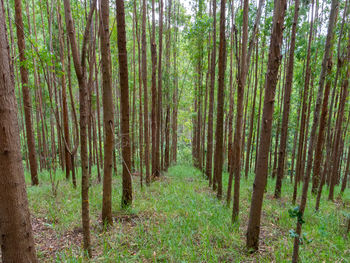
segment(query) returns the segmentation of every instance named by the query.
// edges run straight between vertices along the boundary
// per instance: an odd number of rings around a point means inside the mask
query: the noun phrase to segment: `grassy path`
[[[103,232],[100,226],[100,218],[102,189],[100,185],[93,183],[90,194],[91,216],[94,257],[90,262],[290,262],[293,240],[289,235],[289,230],[294,228],[295,220],[290,218],[287,210],[292,207],[285,193],[291,193],[292,186],[287,183],[283,190],[284,195],[281,200],[272,199],[273,182],[269,183],[264,203],[261,236],[261,248],[258,253],[250,254],[244,249],[246,225],[247,225],[253,175],[247,182],[242,178],[241,193],[241,210],[239,223],[231,225],[232,210],[226,207],[225,203],[218,201],[199,172],[192,167],[177,166],[169,169],[168,175],[159,181],[152,183],[151,187],[140,190],[137,177],[134,181],[135,200],[131,209],[127,211],[121,211],[119,205],[121,190],[120,177],[114,178],[113,199],[113,209],[116,223],[109,232]],[[75,190],[63,179],[65,174],[57,174],[61,181],[57,198],[52,198],[48,175],[42,174],[45,183],[39,187],[30,187],[28,190],[39,253],[42,261],[53,262],[84,262],[81,256],[80,201],[80,190]],[[350,262],[350,252],[349,239],[344,238],[346,211],[349,211],[350,196],[348,192],[343,198],[343,202],[339,201],[335,204],[323,201],[318,215],[313,212],[314,200],[312,196],[306,210],[304,227],[308,239],[313,239],[311,243],[303,245],[300,252],[302,262]],[[227,174],[224,174],[224,182],[227,183]]]

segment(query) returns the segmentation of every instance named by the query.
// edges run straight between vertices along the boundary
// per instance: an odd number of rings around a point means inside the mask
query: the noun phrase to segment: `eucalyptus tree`
[[[100,33],[101,59],[103,95],[103,120],[105,136],[104,137],[104,165],[103,188],[102,217],[102,222],[109,224],[113,223],[111,208],[112,210],[112,178],[113,160],[114,138],[114,119],[113,98],[113,94],[111,72],[111,56],[109,36],[109,0],[101,0],[100,5]]]
[[[253,191],[248,225],[246,245],[250,249],[257,250],[259,246],[260,225],[262,205],[265,187],[266,186],[268,169],[268,157],[271,141],[272,119],[274,108],[274,97],[278,78],[278,74],[281,58],[280,54],[283,35],[285,13],[286,9],[286,0],[275,1],[274,13],[271,37],[267,70],[265,82],[265,92],[263,114],[261,124],[261,130],[260,141],[255,180],[253,186]]]
[[[76,75],[78,80],[79,90],[80,114],[80,148],[81,160],[82,182],[82,213],[83,235],[84,250],[85,250],[90,258],[92,254],[91,247],[89,208],[89,163],[88,158],[87,137],[88,111],[88,91],[86,71],[86,62],[87,48],[86,48],[90,31],[92,20],[96,5],[97,0],[94,0],[91,5],[84,33],[83,41],[81,49],[81,56],[80,58],[77,38],[69,0],[64,0],[64,6],[66,26],[69,38]]]
[[[22,161],[20,141],[19,128],[17,117],[18,112],[15,94],[15,87],[13,71],[11,67],[9,46],[6,27],[5,13],[3,3],[1,3],[0,12],[0,73],[2,77],[0,80],[0,173],[1,180],[0,189],[0,212],[1,252],[2,262],[16,262],[21,263],[30,262],[35,263],[37,260],[28,204],[24,172]],[[20,1],[18,1],[19,6],[20,8]]]
[[[31,173],[32,185],[38,185],[39,183],[37,171],[37,162],[35,150],[35,143],[34,134],[31,116],[32,107],[31,98],[29,87],[29,81],[28,70],[26,67],[26,53],[24,27],[22,15],[22,0],[15,0],[15,19],[17,31],[17,41],[19,54],[20,66],[20,70],[22,86],[23,102],[24,107],[25,123],[27,140],[27,144],[29,156],[30,169]]]
[[[129,128],[129,94],[128,71],[127,51],[126,44],[125,16],[124,4],[124,0],[116,0],[117,14],[117,22],[119,66],[120,88],[121,123],[122,159],[123,168],[122,175],[122,198],[121,202],[123,207],[130,206],[133,200],[132,193],[131,163],[130,141]]]

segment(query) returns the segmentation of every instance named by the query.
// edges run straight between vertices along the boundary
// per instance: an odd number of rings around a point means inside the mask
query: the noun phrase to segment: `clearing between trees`
[[[90,262],[290,262],[293,246],[293,239],[291,232],[295,224],[295,219],[290,217],[288,210],[294,208],[288,195],[294,187],[287,181],[280,201],[273,197],[274,184],[269,180],[263,209],[260,248],[258,252],[251,253],[244,247],[253,180],[251,175],[248,180],[242,179],[241,191],[242,195],[241,202],[240,220],[233,225],[231,221],[232,209],[226,207],[225,202],[218,201],[201,172],[191,166],[179,165],[170,168],[166,175],[146,188],[140,189],[138,177],[134,177],[135,197],[133,207],[127,210],[121,209],[120,202],[113,202],[112,210],[114,223],[107,232],[102,230],[101,223],[102,189],[101,184],[92,184],[90,188],[92,255]],[[32,224],[40,262],[86,262],[83,256],[80,205],[80,191],[74,190],[71,184],[64,179],[64,173],[58,172],[57,176],[60,181],[57,197],[52,196],[51,186],[48,173],[40,174],[41,182],[40,187],[28,187],[28,194],[32,216]],[[350,194],[346,191],[341,200],[337,199],[334,203],[327,201],[321,202],[319,211],[314,213],[315,196],[311,195],[308,201],[308,208],[305,212],[306,223],[303,225],[306,242],[301,246],[300,255],[301,262],[349,262],[350,250],[346,236],[346,215],[343,211],[350,206]],[[120,176],[113,176],[113,200],[120,200],[122,189]],[[223,173],[223,181],[227,182],[228,173]],[[30,183],[30,175],[26,180]],[[224,184],[224,190],[228,185]],[[328,192],[323,193],[326,197]]]

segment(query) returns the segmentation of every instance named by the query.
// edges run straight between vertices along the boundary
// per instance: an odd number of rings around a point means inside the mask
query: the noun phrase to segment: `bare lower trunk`
[[[26,63],[25,49],[24,26],[22,16],[22,11],[21,0],[15,0],[15,19],[17,30],[17,41],[18,45],[19,57],[21,63],[20,68],[22,87],[23,100],[25,120],[26,133],[27,137],[27,143],[29,158],[31,177],[32,181],[32,185],[38,185],[39,183],[37,171],[37,163],[35,149],[35,142],[33,129],[32,125],[31,114],[32,106],[30,93],[29,88],[28,70],[24,64]]]
[[[278,160],[277,177],[276,182],[275,195],[274,193],[275,198],[280,198],[281,194],[282,182],[285,164],[286,154],[286,149],[288,133],[288,129],[290,106],[290,99],[292,90],[292,86],[294,67],[294,58],[295,42],[297,26],[299,9],[299,0],[295,1],[294,19],[292,27],[292,32],[289,55],[287,76],[286,79],[284,99],[284,104],[282,121],[282,125],[280,143],[279,153]]]
[[[261,127],[260,143],[257,164],[256,175],[253,187],[253,192],[251,204],[247,234],[247,239],[246,244],[249,249],[257,250],[259,246],[260,223],[262,207],[263,197],[267,179],[268,167],[268,157],[271,141],[271,135],[272,119],[274,108],[274,97],[276,88],[281,56],[280,56],[283,33],[284,18],[286,7],[286,0],[276,1],[276,4],[274,12],[274,19],[270,43],[270,47],[267,72],[265,83],[265,93],[263,113]]]
[[[225,25],[225,8],[226,0],[221,0],[220,19],[220,37],[219,60],[219,78],[218,83],[217,106],[217,114],[216,135],[215,139],[216,139],[214,160],[214,178],[216,178],[218,187],[217,194],[218,199],[222,199],[222,177],[223,155],[223,129],[224,107],[224,87],[225,83],[226,51]]]
[[[22,263],[26,262],[33,263],[37,262],[36,254],[33,237],[27,198],[26,186],[24,178],[24,171],[22,161],[19,131],[17,117],[17,105],[15,95],[15,88],[13,74],[13,69],[10,68],[10,59],[9,46],[7,38],[5,15],[3,4],[1,2],[0,19],[0,73],[2,77],[0,80],[0,173],[1,180],[0,189],[0,223],[2,262],[15,262]]]
[[[104,159],[103,190],[102,213],[102,219],[103,223],[111,224],[113,223],[112,216],[112,181],[113,161],[114,139],[114,120],[113,95],[111,73],[111,60],[109,36],[109,0],[101,0],[100,13],[100,41],[102,78],[103,96],[103,120],[105,136],[104,137]]]
[[[123,188],[122,199],[122,207],[131,205],[133,199],[132,194],[131,162],[130,150],[129,129],[129,95],[128,74],[128,70],[126,41],[125,20],[124,0],[116,0],[117,12],[117,21],[118,43],[119,66],[120,78],[120,87],[121,95],[120,93],[121,116],[121,128],[122,150],[122,162],[123,166],[122,177],[122,184]]]

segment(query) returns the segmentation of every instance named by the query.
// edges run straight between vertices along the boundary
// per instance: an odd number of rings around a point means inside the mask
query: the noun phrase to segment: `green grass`
[[[264,198],[261,235],[261,243],[259,252],[250,255],[245,248],[245,235],[249,211],[253,179],[254,175],[250,175],[247,181],[242,177],[241,183],[240,220],[235,224],[231,223],[232,208],[227,208],[224,201],[218,201],[200,172],[189,166],[175,166],[160,180],[155,182],[149,187],[140,188],[138,178],[134,178],[134,201],[132,207],[127,212],[120,209],[121,192],[121,177],[114,177],[113,188],[113,212],[118,220],[108,232],[103,232],[100,225],[100,214],[102,203],[102,186],[93,179],[90,194],[90,208],[93,252],[94,256],[91,262],[291,262],[293,238],[289,236],[289,230],[295,228],[296,220],[289,217],[288,209],[292,208],[291,201],[292,187],[288,180],[284,180],[281,200],[273,200],[274,181],[270,180]],[[304,218],[306,222],[303,226],[303,231],[312,242],[301,246],[300,256],[301,262],[350,262],[349,236],[345,238],[346,222],[346,214],[349,210],[350,194],[348,189],[342,199],[334,203],[327,201],[327,191],[325,189],[319,212],[314,212],[315,197],[310,194]],[[32,216],[44,220],[46,226],[54,237],[61,238],[81,228],[80,209],[80,188],[75,189],[65,180],[63,172],[57,172],[56,176],[60,180],[57,198],[52,196],[48,173],[40,174],[41,183],[39,187],[27,187]],[[61,247],[55,258],[51,258],[45,249],[39,250],[40,261],[55,262],[84,262],[80,242]],[[228,174],[224,174],[224,190],[226,190]],[[44,239],[49,234],[42,232]],[[93,177],[97,174],[93,170]]]

